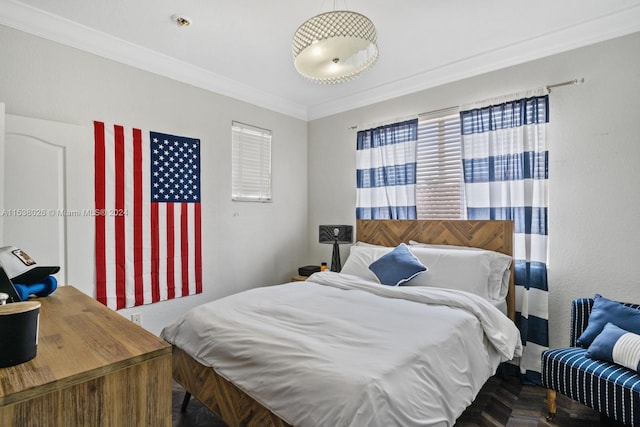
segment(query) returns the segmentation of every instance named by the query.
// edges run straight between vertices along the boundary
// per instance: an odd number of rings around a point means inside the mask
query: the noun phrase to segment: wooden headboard
[[[513,256],[513,221],[491,220],[356,220],[356,240],[377,245],[390,246],[396,246],[401,243],[408,243],[411,239],[423,243],[442,244],[475,247],[494,251]],[[509,288],[507,299],[507,313],[510,319],[515,321],[515,295],[514,266],[512,262]]]

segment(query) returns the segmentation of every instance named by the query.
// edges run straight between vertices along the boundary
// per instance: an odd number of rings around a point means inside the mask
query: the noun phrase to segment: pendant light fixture
[[[343,10],[339,11],[335,10],[335,0],[334,1],[334,11],[320,14],[309,19],[298,28],[293,39],[292,49],[295,68],[302,75],[316,82],[332,84],[339,83],[352,79],[373,65],[378,57],[377,36],[375,27],[371,20],[359,13]]]

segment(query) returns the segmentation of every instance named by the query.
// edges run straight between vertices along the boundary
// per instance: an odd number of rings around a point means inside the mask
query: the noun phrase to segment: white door
[[[60,285],[67,284],[70,279],[67,272],[74,271],[74,276],[89,285],[93,276],[91,258],[93,251],[93,218],[87,213],[93,205],[93,180],[91,175],[93,156],[90,129],[81,126],[10,115],[5,115],[4,175],[4,231],[1,244],[15,246],[26,252],[40,265],[58,265],[62,269],[56,276]]]

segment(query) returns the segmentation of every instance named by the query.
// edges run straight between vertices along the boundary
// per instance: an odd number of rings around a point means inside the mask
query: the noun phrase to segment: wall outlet
[[[136,324],[140,326],[141,326],[141,313],[133,313],[135,314],[131,314],[131,321]]]

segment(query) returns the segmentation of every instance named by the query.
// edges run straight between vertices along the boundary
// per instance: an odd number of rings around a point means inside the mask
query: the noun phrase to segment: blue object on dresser
[[[55,277],[50,275],[48,276],[40,282],[26,285],[24,284],[13,284],[22,301],[26,301],[30,295],[34,295],[38,297],[44,297],[49,295],[55,291],[57,287],[57,281]]]
[[[546,350],[542,354],[542,385],[594,409],[606,416],[630,426],[640,426],[640,374],[636,371],[608,361],[586,357],[587,348],[578,347],[577,340],[587,327],[590,314],[595,300],[589,297],[572,300],[571,314],[570,347]],[[551,418],[555,413],[555,394],[548,393],[548,405]],[[640,304],[621,303],[625,306],[640,310]]]

